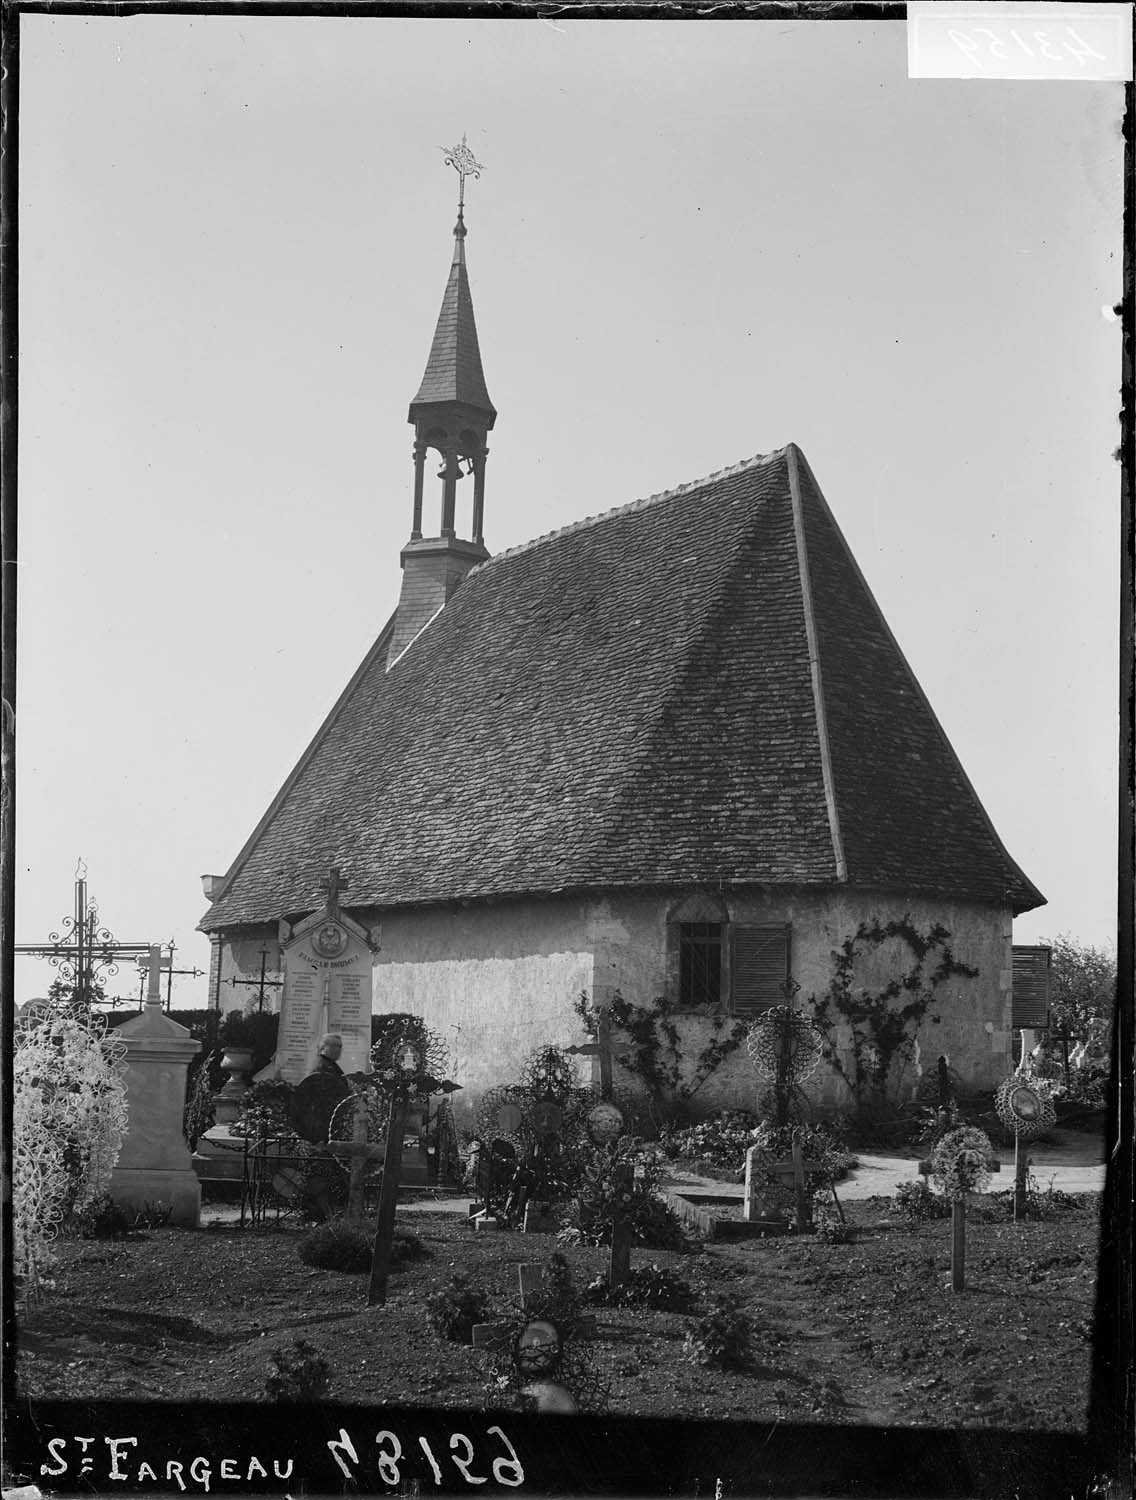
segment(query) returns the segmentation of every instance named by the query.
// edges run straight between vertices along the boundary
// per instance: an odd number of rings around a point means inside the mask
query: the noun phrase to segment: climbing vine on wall
[[[718,1068],[746,1040],[747,1022],[714,1013],[697,1017],[697,1026],[709,1029],[709,1037],[695,1056],[689,1041],[685,1046],[675,1017],[689,1009],[661,995],[645,1006],[633,1004],[616,991],[609,1012],[613,1036],[628,1047],[626,1053],[614,1057],[618,1066],[639,1081],[646,1091],[651,1116],[656,1126],[674,1124],[686,1117],[691,1099]],[[581,994],[574,1006],[587,1033],[594,1038],[597,1034],[597,1012],[587,994]]]
[[[826,993],[811,999],[813,1019],[821,1036],[824,1058],[845,1083],[860,1111],[884,1102],[893,1068],[909,1060],[918,1029],[931,1009],[937,990],[952,978],[976,978],[978,970],[957,960],[949,945],[950,931],[938,923],[923,932],[906,916],[882,924],[878,918],[868,919],[833,954],[833,975]],[[896,938],[906,944],[911,956],[906,970],[875,991],[852,988],[857,960]],[[841,1050],[841,1028],[851,1030],[850,1052]]]

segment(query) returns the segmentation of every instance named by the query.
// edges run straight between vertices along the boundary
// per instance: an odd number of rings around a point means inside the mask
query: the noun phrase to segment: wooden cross
[[[621,1284],[629,1274],[632,1236],[630,1217],[627,1211],[631,1194],[634,1190],[633,1168],[631,1162],[620,1162],[615,1165],[613,1173],[614,1187],[614,1200],[608,1281],[611,1288]]]
[[[363,1200],[364,1180],[368,1164],[385,1156],[385,1147],[366,1141],[366,1111],[359,1098],[353,1114],[351,1142],[328,1141],[328,1150],[331,1155],[350,1158],[350,1169],[346,1218],[349,1224],[358,1225],[363,1218]]]
[[[951,1209],[952,1223],[951,1264],[951,1284],[953,1292],[963,1292],[965,1285],[965,1247],[966,1233],[965,1196],[961,1194],[952,1199]]]
[[[597,1002],[596,1040],[590,1043],[570,1046],[563,1050],[568,1054],[586,1056],[598,1056],[600,1065],[601,1097],[604,1101],[610,1101],[612,1092],[612,1058],[628,1056],[632,1049],[629,1044],[620,1043],[612,1044],[611,1035],[610,999]]]
[[[367,1300],[369,1306],[385,1303],[391,1259],[399,1173],[409,1100],[404,1090],[399,1089],[391,1095],[389,1120],[383,1158],[383,1170]]]

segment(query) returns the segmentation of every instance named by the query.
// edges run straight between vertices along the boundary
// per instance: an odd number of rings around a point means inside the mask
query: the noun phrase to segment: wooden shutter
[[[755,1015],[785,1001],[781,989],[789,975],[790,926],[786,925],[772,926],[734,926],[733,931],[732,960],[732,1011],[742,1015]]]
[[[1012,945],[1012,1025],[1015,1030],[1028,1029],[1045,1030],[1049,1023],[1050,977],[1051,948],[1045,946]]]

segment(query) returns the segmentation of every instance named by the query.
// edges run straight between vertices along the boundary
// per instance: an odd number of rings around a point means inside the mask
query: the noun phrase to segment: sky
[[[458,181],[440,151],[466,134],[484,173],[467,184],[467,256],[487,384],[499,414],[486,471],[486,543],[494,551],[796,441],[802,448],[880,605],[1003,841],[1049,904],[1015,921],[1015,942],[1059,934],[1108,947],[1116,931],[1120,367],[1122,84],[908,80],[903,21],[485,21],[336,17],[24,15],[21,19],[17,941],[43,941],[69,912],[80,857],[103,923],[122,941],[176,942],[177,967],[208,969],[200,876],[226,870],[395,606],[411,513],[412,433],[405,419],[424,367],[451,256]],[[43,960],[18,958],[16,1001],[45,992],[52,972]],[[204,977],[175,981],[174,1007],[206,1004]],[[127,964],[107,992],[136,997],[139,982]]]

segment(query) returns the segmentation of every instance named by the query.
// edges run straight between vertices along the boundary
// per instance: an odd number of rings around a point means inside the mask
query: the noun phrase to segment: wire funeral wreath
[[[1000,1121],[1007,1130],[1023,1141],[1037,1139],[1056,1123],[1056,1111],[1051,1097],[1032,1081],[1017,1073],[1003,1080],[995,1094],[995,1107]]]
[[[950,1200],[962,1200],[969,1193],[983,1190],[991,1175],[991,1164],[994,1154],[991,1142],[984,1132],[974,1127],[961,1127],[945,1134],[936,1146],[931,1158],[932,1175]]]

